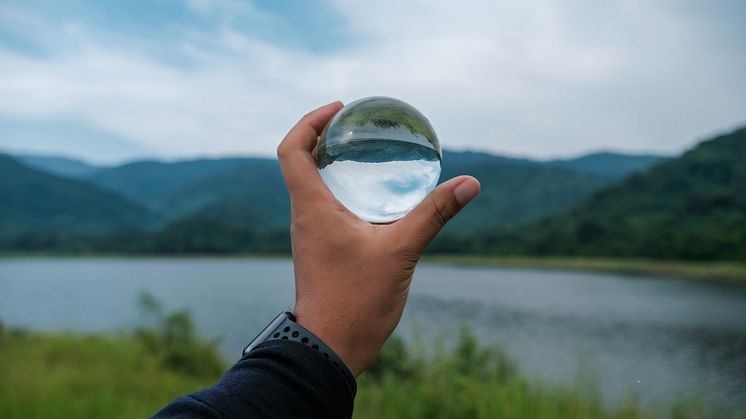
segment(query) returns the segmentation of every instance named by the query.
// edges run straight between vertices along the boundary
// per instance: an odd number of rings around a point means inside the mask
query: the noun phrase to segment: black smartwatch
[[[352,390],[356,388],[355,380],[352,374],[342,360],[320,339],[315,336],[306,329],[296,323],[294,314],[285,310],[277,316],[243,349],[242,356],[245,356],[261,343],[277,340],[286,340],[295,341],[307,346],[318,352],[332,364],[341,373],[351,386]]]

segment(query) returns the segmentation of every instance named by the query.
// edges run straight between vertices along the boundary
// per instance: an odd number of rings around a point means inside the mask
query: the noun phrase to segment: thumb
[[[415,242],[419,250],[424,249],[450,219],[454,216],[469,202],[480,193],[480,185],[476,178],[469,176],[459,176],[441,184],[428,195],[428,197],[403,218],[393,225],[400,240]]]

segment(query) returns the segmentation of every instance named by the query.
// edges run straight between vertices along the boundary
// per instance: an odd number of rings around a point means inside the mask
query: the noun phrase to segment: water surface
[[[696,393],[704,394],[706,398],[746,409],[746,301],[746,287],[670,278],[526,269],[474,268],[423,264],[417,269],[408,306],[398,332],[410,337],[415,322],[426,337],[443,336],[446,340],[458,334],[461,325],[468,325],[482,341],[501,345],[527,375],[557,382],[573,382],[580,369],[596,373],[606,400],[617,400],[632,391],[648,402],[661,402]],[[285,259],[84,259],[24,258],[0,260],[0,319],[7,325],[43,330],[105,332],[131,328],[143,321],[136,307],[137,295],[144,289],[161,299],[167,309],[190,308],[202,335],[222,338],[221,348],[227,359],[236,359],[244,345],[281,310],[293,308],[292,263]]]

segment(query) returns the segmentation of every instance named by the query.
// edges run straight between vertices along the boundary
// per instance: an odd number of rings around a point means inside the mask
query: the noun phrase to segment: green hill
[[[564,160],[553,160],[546,163],[550,166],[563,167],[579,172],[611,179],[620,179],[632,173],[644,170],[651,166],[666,159],[662,156],[650,155],[631,155],[608,152],[599,152],[590,154],[575,158]]]
[[[261,230],[278,227],[288,227],[290,222],[289,199],[277,161],[273,159],[245,159],[229,169],[207,176],[169,196],[165,204],[172,216],[209,218]]]
[[[245,160],[233,157],[224,159],[204,159],[170,162],[163,162],[154,160],[133,162],[114,167],[102,168],[87,175],[84,180],[100,187],[120,194],[157,211],[167,210],[166,203],[171,195],[215,173],[231,169]]]
[[[86,180],[101,187],[121,194],[140,203],[161,214],[165,219],[176,220],[183,218],[217,219],[224,223],[234,223],[238,225],[264,228],[276,226],[286,226],[289,222],[289,202],[277,161],[273,159],[255,158],[226,158],[222,159],[203,159],[173,162],[145,161],[135,162],[115,167],[102,169],[87,176]]]
[[[74,170],[92,168],[72,160],[41,157],[32,161],[43,171],[60,173],[60,166],[70,176],[83,176],[77,181],[46,175],[58,182],[68,182],[111,198],[86,203],[86,211],[99,214],[86,223],[81,211],[71,213],[72,222],[58,222],[51,228],[48,222],[35,223],[37,212],[21,210],[13,216],[18,229],[25,231],[34,226],[35,231],[78,238],[67,247],[119,251],[158,252],[203,251],[216,252],[277,250],[287,249],[287,229],[290,221],[289,200],[276,159],[250,158],[206,159],[170,162],[140,161],[114,167],[94,167],[85,174]],[[486,231],[518,225],[568,208],[610,182],[610,178],[569,166],[493,155],[486,153],[445,151],[442,181],[462,173],[478,176],[483,186],[483,194],[446,228],[434,247],[451,248],[455,236],[484,236]],[[33,192],[25,182],[13,186],[20,193],[35,197],[43,207],[77,200],[67,188],[49,188]],[[129,209],[113,210],[120,202],[139,211],[138,222],[128,225],[120,221],[131,216]],[[94,233],[116,231],[112,237],[91,243],[80,237]],[[144,227],[160,226],[162,230],[155,236],[138,234]],[[210,225],[208,240],[195,235],[204,235],[206,225]],[[9,174],[9,169],[0,166],[0,174]],[[481,246],[482,240],[471,240]],[[45,173],[33,171],[40,177]],[[621,156],[615,162],[626,160]]]
[[[536,218],[568,207],[586,197],[595,190],[608,183],[607,179],[562,168],[549,167],[538,163],[489,155],[485,158],[475,158],[457,153],[448,153],[444,159],[443,180],[461,174],[471,174],[477,176],[483,184],[483,193],[449,229],[456,230],[477,230],[489,225],[500,226],[511,225]],[[286,227],[289,222],[289,201],[277,162],[273,160],[256,160],[244,162],[229,170],[216,173],[170,196],[164,205],[171,212],[182,216],[186,215],[217,219],[243,226]]]
[[[484,233],[485,229],[516,226],[568,208],[586,198],[592,193],[619,178],[647,168],[665,157],[642,155],[627,155],[615,153],[598,153],[567,160],[538,161],[474,152],[444,152],[442,181],[464,173],[479,178],[483,192],[461,214],[448,225],[438,240],[442,246],[448,237],[466,234]]]
[[[576,255],[695,259],[746,259],[746,127],[733,132],[701,143],[678,158],[666,161],[593,194],[589,199],[564,214],[547,218],[526,228],[514,241],[520,243],[519,248],[498,244],[494,237],[491,244],[493,250],[507,252],[518,250],[523,253],[542,255]]]
[[[98,170],[100,168],[80,160],[66,157],[38,155],[17,155],[16,158],[25,165],[38,170],[52,174],[66,177],[77,178],[82,178]]]
[[[480,196],[464,209],[462,213],[448,225],[444,235],[459,232],[483,231],[488,227],[501,227],[517,225],[565,209],[590,195],[594,191],[607,184],[607,179],[574,171],[566,168],[552,167],[540,164],[500,160],[482,161],[470,164],[450,164],[444,159],[442,181],[464,173],[479,178],[482,188]]]
[[[4,247],[22,246],[26,242],[42,241],[36,245],[43,246],[43,241],[73,235],[96,235],[121,231],[141,231],[153,226],[158,218],[141,207],[113,193],[104,191],[80,181],[56,176],[29,168],[10,156],[0,155],[0,216],[0,243],[4,243]]]

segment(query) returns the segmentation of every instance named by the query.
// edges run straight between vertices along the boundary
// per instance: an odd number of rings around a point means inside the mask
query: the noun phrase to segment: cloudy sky
[[[746,2],[738,0],[707,1],[659,0],[605,2],[549,0],[523,1],[470,0],[464,1],[400,0],[366,1],[112,0],[29,0],[0,2],[0,150],[67,154],[103,163],[141,156],[173,157],[245,154],[273,155],[277,143],[297,119],[315,106],[337,99],[347,102],[368,95],[394,96],[412,104],[429,117],[446,148],[482,150],[538,158],[565,156],[604,149],[632,152],[678,153],[702,139],[746,123]]]

